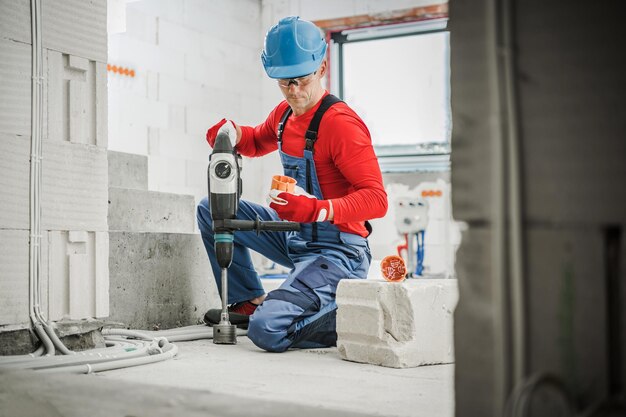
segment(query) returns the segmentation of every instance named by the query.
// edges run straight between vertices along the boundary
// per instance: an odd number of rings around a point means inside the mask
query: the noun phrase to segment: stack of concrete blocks
[[[399,283],[386,282],[381,277],[364,280],[341,280],[337,290],[337,331],[338,337],[337,346],[341,357],[346,360],[398,368],[414,367],[424,365],[454,363],[453,324],[453,313],[458,300],[457,279],[412,279]]]
[[[46,0],[42,2],[44,96],[43,147],[41,198],[42,257],[41,272],[42,310],[49,320],[99,318],[109,316],[107,197],[107,74],[106,1]],[[29,177],[31,122],[31,61],[30,2],[26,0],[4,1],[0,2],[0,175],[0,322],[0,326],[29,327]]]
[[[220,307],[218,292],[200,235],[194,231],[195,223],[195,204],[193,196],[152,191],[148,191],[148,164],[146,156],[109,151],[109,203],[110,255],[109,265],[110,275],[110,320],[138,329],[163,329],[198,323],[207,309]]]

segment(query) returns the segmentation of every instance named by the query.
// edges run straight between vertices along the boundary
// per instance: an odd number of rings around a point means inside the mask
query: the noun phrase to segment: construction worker
[[[234,235],[234,256],[229,272],[228,302],[231,323],[244,327],[248,324],[248,336],[257,346],[268,351],[281,352],[291,347],[302,348],[335,346],[336,342],[336,288],[341,279],[366,279],[371,259],[367,236],[372,232],[367,220],[384,216],[387,209],[387,199],[378,162],[372,146],[369,131],[357,114],[346,104],[327,92],[320,83],[328,70],[326,56],[327,45],[319,29],[311,22],[295,17],[285,17],[267,32],[261,59],[267,75],[276,80],[285,100],[276,106],[265,121],[256,127],[236,125],[233,121],[223,119],[207,131],[207,140],[212,147],[219,131],[227,132],[239,153],[249,157],[257,157],[279,150],[285,175],[295,178],[301,189],[293,193],[273,191],[269,199],[269,207],[244,200],[240,202],[237,218],[251,220],[257,217],[266,221],[287,220],[301,223],[301,231],[268,233],[238,232]],[[282,286],[266,295],[251,260],[249,248],[291,270]],[[215,259],[214,240],[209,206],[206,197],[198,206],[197,219],[218,287],[221,288],[220,269]],[[208,325],[220,323],[220,309],[206,312],[205,321]]]

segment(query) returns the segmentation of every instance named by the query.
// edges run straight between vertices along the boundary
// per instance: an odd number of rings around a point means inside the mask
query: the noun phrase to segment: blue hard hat
[[[318,27],[310,21],[302,20],[296,16],[282,18],[278,24],[270,28],[266,35],[264,49],[261,55],[262,63],[269,78],[296,78],[316,72],[325,56],[327,45]]]

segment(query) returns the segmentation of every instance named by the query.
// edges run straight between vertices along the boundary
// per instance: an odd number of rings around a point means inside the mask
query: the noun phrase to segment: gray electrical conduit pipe
[[[206,325],[203,324],[199,325],[193,325],[182,327],[154,331],[150,330],[143,330],[143,332],[150,334],[163,334],[182,333],[186,333],[191,332],[197,330],[202,330],[211,329],[211,327],[207,327]]]
[[[176,345],[166,342],[162,348],[162,353],[147,356],[143,356],[135,358],[118,360],[100,363],[63,367],[38,370],[38,372],[47,373],[57,372],[74,373],[87,373],[99,372],[135,366],[147,364],[169,359],[173,357],[178,353],[178,349]]]
[[[0,358],[0,370],[13,369],[29,369],[41,372],[56,372],[87,373],[145,364],[168,359],[177,354],[177,348],[167,348],[162,351],[159,347],[173,346],[171,341],[183,341],[203,339],[209,339],[213,337],[213,329],[205,326],[188,326],[188,327],[159,331],[139,331],[124,329],[103,329],[106,343],[115,347],[100,348],[82,352],[75,352],[70,356],[54,356],[32,357],[25,355],[18,358]],[[246,335],[248,331],[241,329],[237,329],[237,335]]]
[[[0,363],[0,370],[9,364],[21,363],[23,367],[28,366],[28,364],[51,363],[78,361],[87,361],[91,358],[96,358],[107,357],[113,359],[117,358],[116,355],[123,355],[131,352],[142,351],[147,351],[147,347],[152,341],[148,342],[144,341],[133,341],[133,343],[125,343],[122,346],[113,348],[104,348],[89,350],[81,352],[77,352],[73,355],[63,355],[36,357],[21,356],[19,357],[3,357]]]
[[[136,357],[150,355],[150,353],[156,351],[157,344],[146,344],[145,346],[128,351],[119,351],[113,354],[77,355],[66,355],[42,358],[33,360],[0,365],[0,370],[19,369],[26,369],[37,370],[49,368],[65,367],[73,365],[89,364],[114,361]]]
[[[22,364],[51,362],[56,361],[61,361],[75,357],[80,358],[88,357],[109,356],[123,354],[132,350],[137,350],[147,343],[143,341],[138,341],[132,344],[125,341],[119,341],[112,347],[95,349],[79,352],[75,352],[75,355],[34,356],[27,355],[5,356],[0,358],[0,370],[7,364],[22,363]]]
[[[40,243],[41,239],[40,226],[40,198],[41,159],[42,99],[42,74],[41,59],[42,53],[40,0],[31,0],[32,61],[31,98],[31,140],[30,183],[30,228],[29,251],[29,312],[35,333],[41,341],[45,350],[42,354],[53,355],[55,351],[54,344],[49,337],[39,316],[37,306],[40,300],[39,293]]]
[[[37,335],[45,346],[45,355],[53,355],[56,348],[64,354],[72,353],[60,340],[41,312],[40,307],[41,293],[40,289],[41,255],[41,211],[40,200],[41,194],[42,172],[41,162],[42,158],[43,99],[43,52],[41,35],[42,31],[41,22],[41,5],[40,0],[31,0],[32,61],[31,126],[30,201],[30,231],[29,254],[30,267],[29,272],[29,303],[30,317]]]

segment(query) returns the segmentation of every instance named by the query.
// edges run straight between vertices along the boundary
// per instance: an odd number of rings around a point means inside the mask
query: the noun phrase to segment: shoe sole
[[[231,324],[235,325],[239,328],[243,329],[247,329],[249,321],[249,316],[235,313],[229,313],[229,320]],[[213,310],[209,310],[204,316],[204,322],[209,326],[218,325],[221,319],[221,309],[215,309]]]

